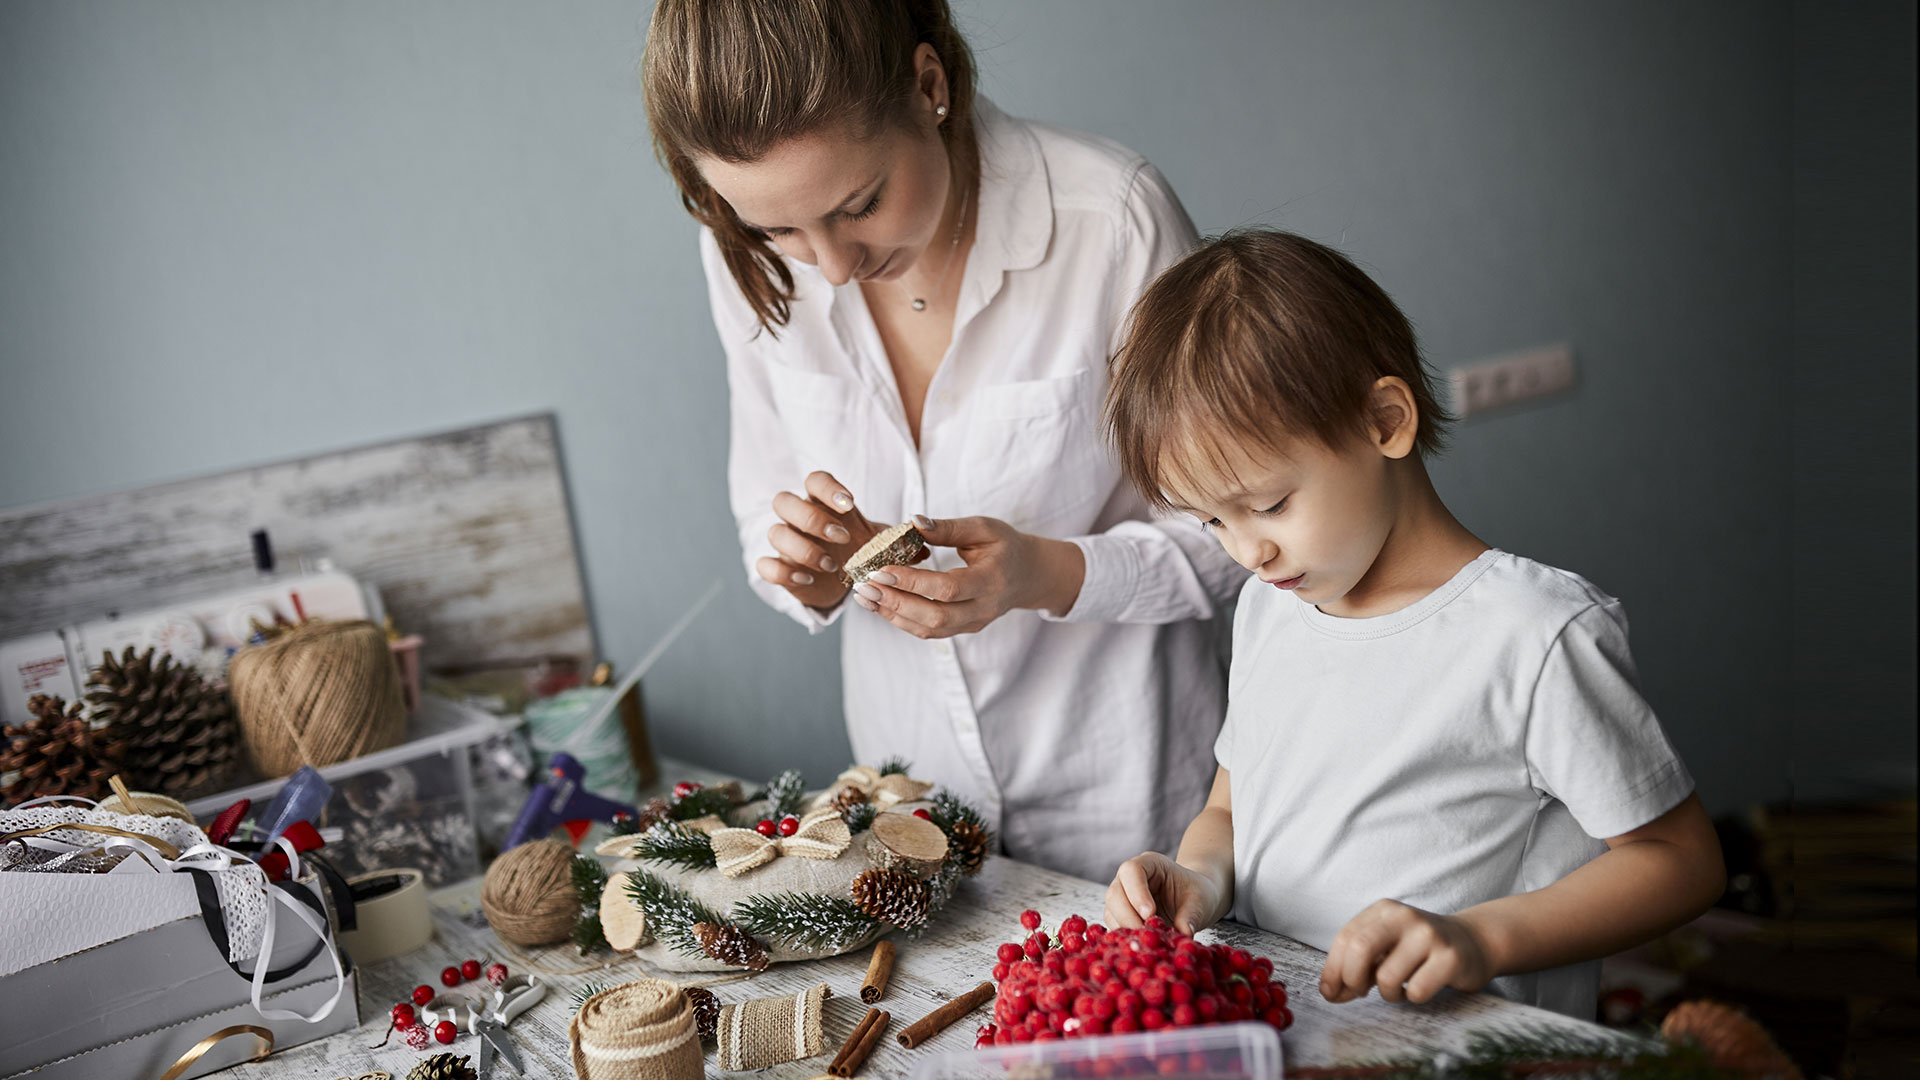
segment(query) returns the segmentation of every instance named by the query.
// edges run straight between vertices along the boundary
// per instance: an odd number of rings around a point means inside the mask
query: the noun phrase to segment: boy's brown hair
[[[1103,417],[1125,475],[1157,509],[1171,509],[1165,490],[1168,478],[1191,479],[1193,469],[1169,460],[1176,451],[1209,455],[1209,465],[1226,470],[1226,447],[1236,444],[1280,451],[1288,438],[1310,437],[1331,448],[1354,436],[1370,437],[1369,394],[1378,378],[1397,375],[1410,386],[1418,412],[1417,453],[1437,453],[1449,417],[1437,400],[1410,323],[1384,291],[1342,254],[1306,238],[1270,229],[1245,228],[1208,240],[1156,278],[1133,307],[1124,343],[1113,360]]]

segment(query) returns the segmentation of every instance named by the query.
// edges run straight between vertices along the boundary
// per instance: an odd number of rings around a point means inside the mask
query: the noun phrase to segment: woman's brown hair
[[[978,158],[973,124],[974,72],[971,50],[955,27],[947,0],[659,0],[653,12],[642,64],[643,89],[655,150],[677,185],[688,213],[711,230],[727,267],[764,328],[771,333],[789,320],[794,280],[779,251],[765,235],[743,224],[733,210],[704,180],[693,160],[699,154],[738,164],[757,160],[779,142],[841,124],[864,136],[904,119],[915,85],[914,55],[920,43],[931,45],[943,66],[949,89],[948,115],[941,127],[957,182],[970,183]]]
[[[1199,471],[1175,458],[1183,454],[1210,456],[1209,466],[1224,468],[1230,444],[1280,451],[1288,438],[1305,437],[1335,449],[1347,438],[1371,434],[1376,418],[1369,414],[1369,393],[1379,378],[1395,375],[1409,384],[1417,414],[1416,450],[1425,457],[1441,449],[1450,417],[1440,404],[1410,323],[1381,287],[1339,252],[1303,237],[1270,229],[1246,228],[1207,241],[1155,278],[1133,307],[1124,343],[1113,360],[1103,419],[1124,473],[1155,507],[1168,510],[1167,480],[1192,479]]]

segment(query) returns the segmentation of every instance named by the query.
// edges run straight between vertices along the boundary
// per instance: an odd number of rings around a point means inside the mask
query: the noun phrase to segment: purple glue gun
[[[617,814],[638,818],[638,811],[635,807],[599,796],[583,788],[584,767],[568,753],[557,752],[550,758],[548,779],[534,787],[506,840],[503,851],[545,836],[557,825],[565,825],[576,846],[594,820],[612,821]]]

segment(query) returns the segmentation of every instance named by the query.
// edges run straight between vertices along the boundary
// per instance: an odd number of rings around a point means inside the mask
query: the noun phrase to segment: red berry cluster
[[[765,837],[772,838],[776,836],[783,837],[788,837],[797,833],[800,823],[799,817],[793,815],[786,815],[776,822],[772,819],[761,819],[755,826],[755,830]]]
[[[437,993],[428,984],[419,984],[410,994],[411,1001],[394,1004],[390,1013],[392,1028],[401,1032],[410,1046],[416,1049],[426,1049],[430,1031],[419,1021],[416,1007],[424,1008],[434,1002]],[[475,980],[483,975],[495,987],[502,986],[508,977],[508,968],[497,962],[483,966],[479,960],[469,959],[457,966],[447,966],[439,976],[444,986],[453,987],[464,981]],[[457,1027],[449,1021],[439,1021],[432,1030],[431,1037],[442,1044],[452,1044],[458,1035]]]
[[[1074,914],[1060,924],[1056,940],[1041,929],[1040,914],[1029,909],[1020,918],[1028,933],[1023,943],[1001,944],[992,973],[999,987],[992,1021],[981,1028],[975,1045],[996,1045],[1255,1020],[1284,1031],[1292,1022],[1284,984],[1272,979],[1272,961],[1223,944],[1208,946],[1174,930],[1157,915],[1142,928],[1112,930]]]

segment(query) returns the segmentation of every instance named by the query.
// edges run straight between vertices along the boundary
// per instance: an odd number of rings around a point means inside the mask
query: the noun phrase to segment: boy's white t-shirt
[[[1642,827],[1685,799],[1694,783],[1638,689],[1621,604],[1578,576],[1500,550],[1489,550],[1428,596],[1395,613],[1364,619],[1335,618],[1255,578],[1244,587],[1235,622],[1228,714],[1214,751],[1231,782],[1235,878],[1234,918],[1326,950],[1345,923],[1374,901],[1387,897],[1442,915],[1553,883],[1607,849],[1602,840]],[[1597,996],[1598,961],[1496,980],[1487,989],[1517,1001],[1591,1019]]]

